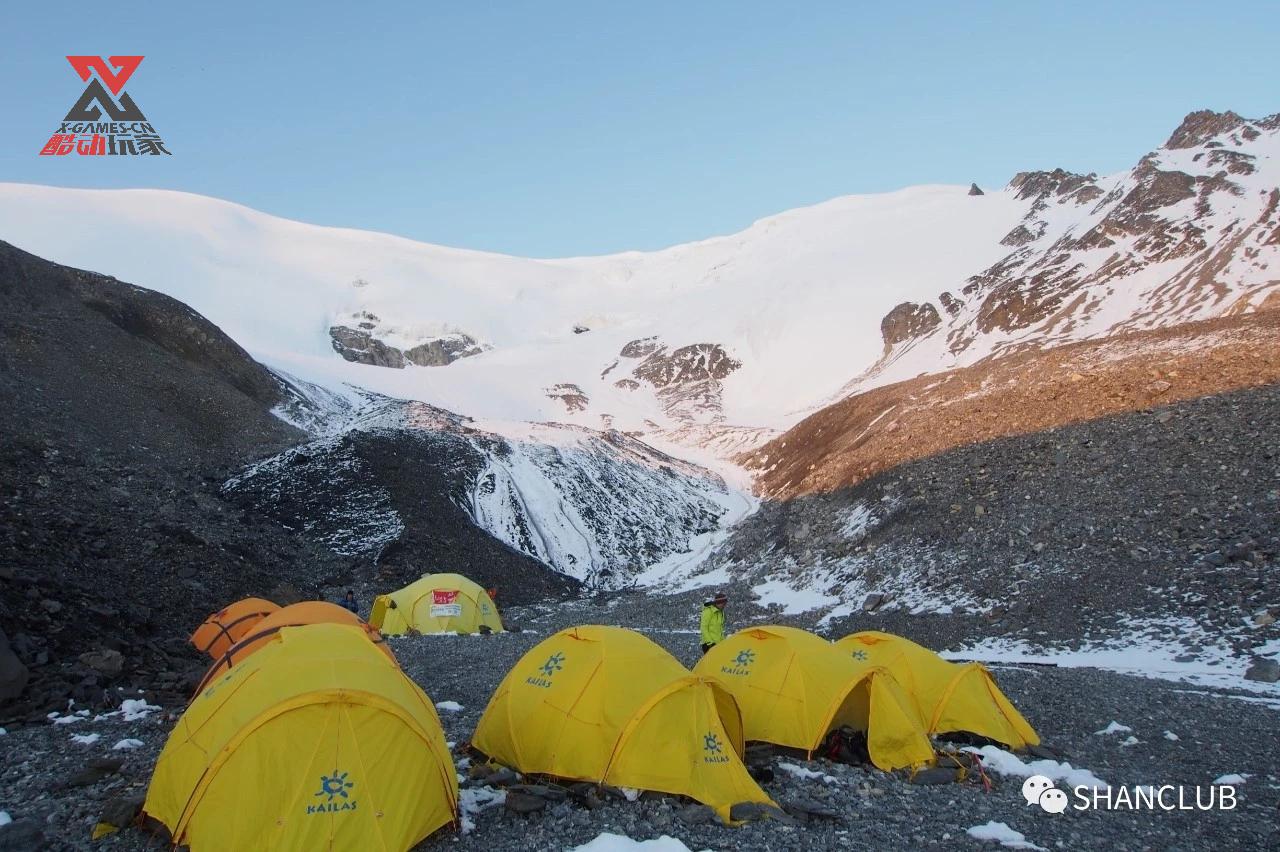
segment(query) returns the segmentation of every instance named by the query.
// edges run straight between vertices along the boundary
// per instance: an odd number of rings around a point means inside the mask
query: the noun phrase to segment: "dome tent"
[[[281,608],[254,624],[253,629],[215,659],[195,691],[197,695],[209,683],[228,669],[266,645],[281,628],[325,623],[341,624],[360,628],[371,642],[394,663],[397,661],[379,633],[358,617],[342,607],[323,601],[305,601]]]
[[[710,806],[727,822],[731,806],[743,802],[774,804],[749,775],[741,760],[743,741],[739,711],[732,696],[715,683],[691,674],[672,655],[639,633],[618,627],[582,626],[560,631],[528,651],[498,686],[478,724],[472,744],[490,758],[524,772],[685,795]]]
[[[486,590],[466,577],[451,573],[427,575],[397,591],[375,598],[370,616],[371,625],[386,635],[398,635],[414,631],[421,633],[477,633],[483,627],[494,632],[503,631],[502,623],[495,605]]]
[[[796,748],[812,754],[831,730],[846,725],[866,733],[869,757],[877,767],[886,770],[932,764],[935,755],[914,704],[886,669],[858,667],[829,642],[803,630],[779,626],[763,626],[741,630],[706,652],[693,671],[716,679],[737,698],[742,714],[746,739]]]
[[[263,618],[280,609],[278,605],[262,598],[250,597],[236,602],[212,614],[194,631],[189,641],[199,652],[208,654],[215,659],[225,653],[227,649],[245,635]]]
[[[259,848],[287,850],[336,849],[405,850],[457,817],[457,777],[436,712],[429,698],[354,627],[318,623],[274,632],[267,646],[235,666],[191,703],[172,731],[159,758],[147,792],[144,811],[169,828],[174,845],[186,845],[193,851]]]
[[[958,664],[945,660],[932,651],[903,637],[876,631],[865,631],[844,637],[835,644],[860,667],[883,667],[891,672],[915,703],[928,733],[969,732],[1017,749],[1040,743],[1037,733],[1000,690],[988,670],[979,663]]]

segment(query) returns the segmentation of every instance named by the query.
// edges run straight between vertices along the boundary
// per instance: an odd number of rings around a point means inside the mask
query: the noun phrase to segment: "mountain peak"
[[[1195,147],[1204,143],[1215,137],[1233,130],[1246,123],[1246,119],[1229,110],[1221,113],[1205,109],[1191,112],[1184,119],[1165,144],[1165,149],[1182,149]]]

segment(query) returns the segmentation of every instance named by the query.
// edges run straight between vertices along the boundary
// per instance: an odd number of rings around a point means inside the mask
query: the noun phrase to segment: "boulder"
[[[603,796],[596,785],[588,782],[578,782],[568,787],[568,794],[577,804],[589,810],[595,810],[604,805],[605,801]]]
[[[18,698],[26,687],[29,677],[28,670],[13,651],[4,632],[0,628],[0,704]]]
[[[124,828],[130,826],[138,816],[144,803],[145,797],[134,795],[116,795],[105,802],[98,821],[117,828]]]
[[[515,790],[508,790],[504,804],[505,809],[513,813],[524,815],[541,811],[546,808],[548,801],[543,798]]]
[[[714,810],[707,806],[699,803],[692,803],[678,810],[676,816],[683,823],[687,825],[698,825],[711,824],[717,822],[717,816]]]
[[[301,602],[307,599],[292,583],[283,582],[278,585],[266,596],[268,600],[274,601],[282,607]]]
[[[1245,679],[1258,682],[1269,683],[1275,683],[1280,680],[1280,662],[1273,659],[1261,657],[1255,657],[1244,675]]]
[[[961,775],[960,770],[950,767],[933,767],[918,771],[910,779],[912,784],[921,785],[936,785],[952,783],[960,780]]]
[[[761,802],[740,802],[730,807],[730,820],[734,822],[767,820],[774,819],[786,823],[794,824],[796,820],[781,809]]]
[[[46,839],[39,825],[35,820],[27,819],[20,819],[0,828],[0,852],[29,852],[48,848]]]
[[[514,784],[508,787],[508,795],[514,794],[532,796],[551,802],[560,802],[565,800],[570,792],[565,788],[555,785]]]
[[[81,654],[79,658],[80,662],[92,669],[109,678],[117,677],[123,671],[124,661],[123,655],[118,651],[107,649],[100,649]]]
[[[843,816],[838,810],[810,798],[796,797],[783,803],[784,810],[789,814],[802,822],[807,822],[811,819],[820,819],[838,822],[843,822]]]
[[[123,759],[115,758],[96,758],[89,761],[86,767],[67,780],[66,787],[78,787],[91,786],[108,777],[118,772],[123,765]]]
[[[502,767],[485,777],[484,783],[490,786],[499,787],[506,787],[517,783],[520,779],[520,775],[508,767]]]

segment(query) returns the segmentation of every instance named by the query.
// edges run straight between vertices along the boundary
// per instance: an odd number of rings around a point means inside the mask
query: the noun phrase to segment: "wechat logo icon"
[[[1068,798],[1065,792],[1056,788],[1051,779],[1042,775],[1032,775],[1025,780],[1022,786],[1022,793],[1028,805],[1037,804],[1045,811],[1052,814],[1062,814],[1068,807]]]

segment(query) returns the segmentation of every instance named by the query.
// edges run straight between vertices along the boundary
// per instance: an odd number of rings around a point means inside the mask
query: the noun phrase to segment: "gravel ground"
[[[621,801],[590,811],[570,803],[553,804],[540,814],[524,818],[494,806],[473,815],[474,828],[464,834],[443,833],[422,843],[418,849],[511,850],[571,848],[607,831],[642,839],[668,834],[694,848],[756,850],[923,847],[982,848],[965,830],[992,821],[1003,822],[1042,847],[1068,849],[1280,849],[1280,750],[1276,746],[1277,708],[1244,697],[1090,669],[1000,667],[996,673],[1002,687],[1039,730],[1046,743],[1112,785],[1206,785],[1226,773],[1245,773],[1237,809],[1227,812],[1168,812],[1090,811],[1051,815],[1023,803],[1020,778],[999,777],[989,793],[976,783],[918,786],[899,775],[819,761],[788,761],[830,777],[800,778],[780,769],[764,788],[783,805],[803,800],[834,810],[837,819],[811,819],[806,823],[756,822],[737,828],[691,821],[698,810],[665,796]],[[163,848],[159,841],[133,829],[92,844],[87,839],[104,801],[125,791],[141,794],[178,708],[167,708],[130,723],[118,718],[12,729],[0,739],[0,809],[39,825],[49,839],[44,847],[5,846],[19,825],[0,828],[0,848],[140,850]],[[685,600],[626,595],[607,603],[576,602],[510,610],[507,620],[524,631],[489,637],[407,637],[390,640],[404,668],[436,702],[457,701],[462,710],[440,712],[447,736],[460,756],[493,689],[523,653],[554,630],[577,623],[615,623],[646,627],[648,635],[689,665],[696,659],[695,609]],[[64,786],[90,759],[123,755],[121,771],[87,786]],[[1132,728],[1138,744],[1122,745],[1128,734],[1095,734],[1114,720]],[[124,737],[143,740],[137,750],[117,752],[111,746]],[[98,742],[81,746],[70,739],[75,732],[100,734]],[[740,626],[749,615],[738,611],[734,622]]]

